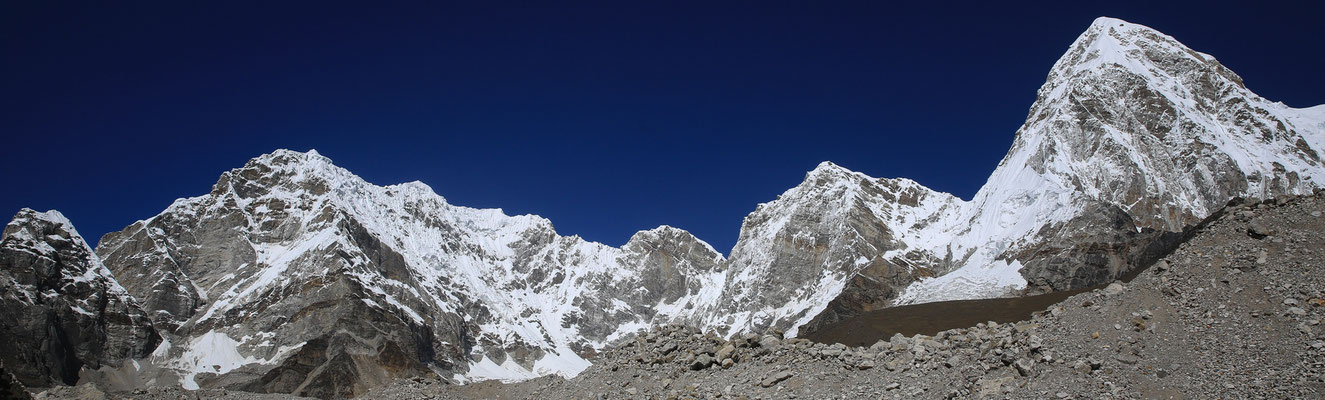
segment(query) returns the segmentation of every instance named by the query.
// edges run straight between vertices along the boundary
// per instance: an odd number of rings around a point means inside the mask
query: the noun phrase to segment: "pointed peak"
[[[647,238],[677,235],[688,236],[694,237],[689,232],[682,229],[673,227],[669,225],[661,225],[652,229],[637,231],[627,242],[632,242],[640,240],[649,240]]]
[[[9,224],[12,225],[35,225],[48,227],[69,232],[74,236],[78,235],[71,221],[60,212],[56,210],[51,210],[44,212],[40,212],[30,208],[22,208],[13,218]]]
[[[838,170],[844,170],[846,169],[830,161],[823,161],[816,166],[811,172],[817,171]]]
[[[1113,64],[1144,72],[1156,57],[1167,59],[1176,58],[1194,58],[1203,63],[1209,57],[1193,51],[1175,39],[1152,28],[1111,17],[1099,17],[1079,36],[1053,67],[1053,73],[1067,73],[1075,70],[1096,69],[1104,65]]]
[[[802,185],[809,184],[818,184],[824,181],[835,181],[842,180],[854,182],[860,180],[871,181],[875,179],[862,173],[851,170],[830,161],[824,161],[819,164],[812,170],[806,173],[804,180]]]
[[[1121,19],[1104,16],[1102,16],[1095,19],[1090,26],[1091,29],[1113,28],[1134,29],[1140,28],[1147,29],[1151,29],[1142,25],[1131,23]]]
[[[1245,90],[1240,77],[1220,64],[1214,57],[1192,50],[1174,38],[1149,27],[1114,18],[1101,17],[1096,19],[1072,44],[1053,66],[1044,84],[1037,93],[1037,99],[1031,110],[1032,120],[1042,120],[1035,115],[1046,105],[1062,101],[1083,84],[1129,85],[1139,81],[1151,82],[1153,88],[1171,92],[1185,81],[1205,80],[1204,76],[1220,77],[1234,86]],[[1191,94],[1175,93],[1176,98],[1189,98]],[[1124,74],[1137,79],[1120,79],[1116,74]],[[1174,80],[1173,77],[1191,77]]]
[[[313,150],[303,152],[285,149],[279,149],[253,158],[240,167],[224,173],[213,187],[212,194],[219,194],[238,189],[235,193],[244,198],[262,195],[271,188],[280,185],[285,185],[290,188],[299,187],[309,190],[314,194],[322,194],[334,187],[347,183],[362,182],[361,178],[336,165],[328,158]]]
[[[56,210],[41,212],[28,208],[22,208],[6,226],[3,232],[3,238],[36,241],[51,241],[53,237],[63,238],[55,240],[71,240],[75,245],[84,247],[90,250],[90,248],[74,227],[71,221],[60,212]]]
[[[23,208],[15,215],[14,220],[37,220],[67,227],[72,230],[72,223],[62,213],[57,210],[51,210],[44,212],[40,212],[30,208]]]
[[[654,243],[655,245],[664,241],[674,244],[683,244],[687,242],[692,242],[700,245],[721,260],[726,257],[715,249],[709,244],[686,230],[668,225],[661,225],[652,229],[639,231],[632,236],[623,247],[628,247],[637,246],[642,243]]]
[[[649,230],[640,232],[659,233],[674,233],[690,235],[688,231],[668,225],[664,224]]]
[[[304,152],[285,149],[278,149],[251,159],[242,168],[257,168],[265,172],[271,170],[290,172],[298,174],[307,174],[325,176],[338,176],[350,174],[341,168],[335,165],[331,159],[322,155],[315,150]]]
[[[849,174],[854,172],[830,161],[823,161],[806,174],[806,180],[810,180],[811,178],[821,176],[838,175]]]
[[[435,194],[435,191],[428,185],[420,181],[416,180],[413,181],[387,186],[390,188],[406,191],[413,191],[425,193]]]
[[[306,152],[302,152],[286,149],[278,149],[269,153],[261,155],[252,159],[251,162],[259,162],[270,165],[275,164],[303,163],[318,162],[328,164],[332,163],[330,159],[322,155],[317,151],[312,149]]]

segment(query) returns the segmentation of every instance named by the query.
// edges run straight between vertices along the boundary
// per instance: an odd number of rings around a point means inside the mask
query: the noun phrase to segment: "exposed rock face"
[[[1182,242],[1187,235],[1183,232],[1158,231],[1152,228],[1139,228],[1130,215],[1117,206],[1093,202],[1078,216],[1065,223],[1045,226],[1035,234],[1039,240],[1036,244],[1024,247],[1011,257],[1026,264],[1021,273],[1032,286],[1057,290],[1067,290],[1089,287],[1116,279],[1140,266],[1149,265]]]
[[[17,380],[28,387],[45,387],[55,384],[76,384],[82,368],[95,369],[104,365],[115,367],[129,359],[146,357],[161,341],[147,316],[115,279],[65,217],[55,210],[43,213],[23,208],[6,227],[0,240],[0,320],[6,321],[0,327],[0,361]]]

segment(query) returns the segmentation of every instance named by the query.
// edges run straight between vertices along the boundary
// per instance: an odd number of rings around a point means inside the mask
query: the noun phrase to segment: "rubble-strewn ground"
[[[1043,399],[1174,398],[1185,399],[1246,398],[1325,398],[1325,326],[1318,325],[1325,309],[1325,192],[1317,195],[1230,207],[1186,244],[1129,283],[1121,283],[1073,296],[1026,321],[944,331],[932,336],[895,336],[867,347],[821,344],[798,338],[782,339],[775,334],[741,336],[729,341],[682,327],[663,327],[600,354],[594,365],[573,380],[550,377],[513,384],[490,382],[460,386],[429,379],[402,380],[366,394],[365,398],[412,399],[487,398],[1008,398]],[[165,398],[145,392],[120,394],[132,398]],[[176,390],[168,394],[193,394]]]

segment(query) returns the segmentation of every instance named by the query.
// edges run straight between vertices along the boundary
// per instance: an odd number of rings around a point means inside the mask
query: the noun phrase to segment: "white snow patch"
[[[240,343],[230,338],[227,334],[213,330],[192,339],[185,348],[183,354],[172,362],[171,366],[181,371],[182,384],[185,389],[195,390],[199,388],[194,378],[197,374],[206,372],[223,374],[248,364],[260,363],[264,361],[253,357],[240,354],[238,347]]]
[[[566,378],[573,378],[591,365],[589,361],[585,360],[566,347],[551,350],[542,358],[535,361],[532,369],[525,368],[509,357],[501,364],[497,364],[489,357],[483,357],[479,362],[471,362],[469,366],[470,370],[464,377],[464,382],[476,382],[490,380],[498,380],[504,382],[516,382],[553,374],[557,374]]]
[[[936,278],[925,278],[910,284],[893,303],[897,305],[968,299],[1003,297],[1014,291],[1026,288],[1027,282],[1018,271],[1023,267],[1019,261],[1014,260],[1010,263],[1003,261],[996,261],[985,267],[966,267]]]

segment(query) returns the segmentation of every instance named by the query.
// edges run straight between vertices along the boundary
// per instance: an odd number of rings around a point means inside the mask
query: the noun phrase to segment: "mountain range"
[[[102,237],[94,252],[58,212],[23,211],[6,227],[0,247],[4,309],[29,332],[52,332],[23,343],[58,352],[5,352],[4,363],[28,387],[77,381],[79,369],[92,369],[126,384],[164,384],[336,397],[354,395],[403,377],[436,373],[459,383],[490,379],[519,380],[553,374],[573,376],[590,365],[596,351],[658,324],[682,324],[724,336],[777,329],[796,336],[868,311],[895,305],[1078,289],[1109,282],[1150,263],[1180,244],[1185,230],[1233,199],[1309,193],[1325,180],[1325,106],[1297,109],[1261,98],[1212,56],[1200,53],[1149,27],[1099,17],[1052,68],[1004,160],[970,201],[932,190],[906,178],[874,178],[825,161],[806,174],[803,183],[760,205],[744,219],[736,246],[726,255],[682,229],[666,226],[639,232],[619,248],[559,234],[547,218],[453,205],[420,181],[378,187],[316,153],[278,150],[222,174],[209,194],[178,200],[159,214]],[[25,335],[7,326],[6,339]]]

